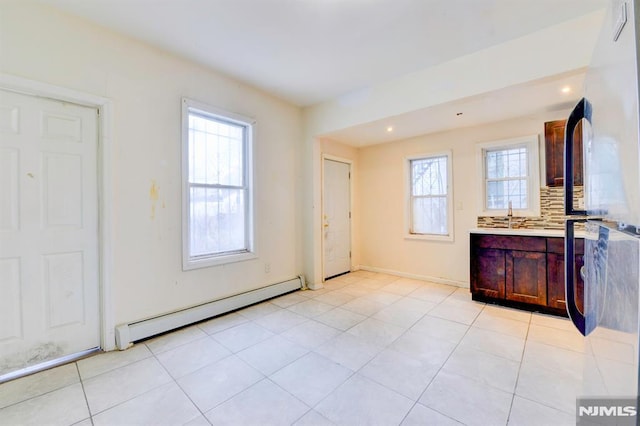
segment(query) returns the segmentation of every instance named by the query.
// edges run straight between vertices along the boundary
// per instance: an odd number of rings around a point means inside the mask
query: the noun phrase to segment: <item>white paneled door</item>
[[[97,182],[97,109],[0,90],[0,376],[24,368],[100,346],[99,318],[98,209]]]
[[[324,170],[323,203],[324,264],[324,278],[328,278],[351,271],[351,248],[350,227],[351,223],[350,202],[350,164],[332,160],[324,159],[323,170]]]

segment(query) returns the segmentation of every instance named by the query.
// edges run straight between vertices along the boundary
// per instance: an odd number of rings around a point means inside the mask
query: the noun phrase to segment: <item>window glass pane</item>
[[[199,117],[204,123],[205,124],[204,129],[206,133],[214,135],[216,134],[220,134],[221,130],[218,121],[203,118]]]
[[[487,184],[487,188],[486,192],[487,198],[487,209],[500,209],[505,208],[508,204],[506,200],[506,193],[503,181],[488,181]]]
[[[189,166],[190,182],[204,182],[207,162],[207,148],[205,134],[194,130],[190,130],[189,146],[190,154],[190,162]]]
[[[527,156],[525,148],[520,148],[516,149],[508,150],[508,177],[522,177],[527,175],[527,169],[526,167],[527,163],[526,156]]]
[[[217,185],[242,186],[244,181],[244,151],[243,153],[245,127],[240,125],[208,117],[204,117],[194,114],[189,115],[189,148],[190,152],[189,165],[189,182],[194,183]]]
[[[412,233],[417,234],[435,234],[448,235],[447,212],[447,199],[444,195],[443,197],[421,197],[413,199],[412,212]]]
[[[514,209],[529,209],[528,188],[529,171],[528,166],[528,149],[525,145],[516,147],[495,149],[485,151],[485,159],[486,209],[507,210],[510,201]]]
[[[497,175],[497,153],[495,152],[488,151],[486,154],[485,170],[486,178],[495,178]]]
[[[513,180],[489,181],[488,180],[486,193],[487,195],[487,209],[508,209],[508,204],[510,200],[512,203],[512,208],[517,209],[528,209],[528,200],[527,179],[515,179]]]
[[[190,115],[189,118],[189,128],[192,129],[199,131],[204,131],[206,126],[206,122],[202,117],[195,115]]]
[[[524,147],[504,149],[486,151],[485,156],[486,179],[496,179],[512,177],[525,177],[528,175],[527,164],[527,149]]]
[[[224,252],[239,251],[246,249],[245,230],[245,191],[241,189],[225,189],[192,187],[190,191],[191,201],[189,215],[190,243],[190,253],[192,257]]]
[[[516,209],[527,209],[527,183],[525,179],[519,179],[515,180],[508,181],[508,187],[509,199],[508,200],[512,202],[512,207]]]
[[[412,195],[418,196],[425,195],[446,195],[447,187],[447,156],[435,157],[416,160],[411,160],[411,189]]]
[[[411,160],[410,165],[411,205],[411,234],[449,235],[447,191],[448,187],[448,156],[444,155]]]

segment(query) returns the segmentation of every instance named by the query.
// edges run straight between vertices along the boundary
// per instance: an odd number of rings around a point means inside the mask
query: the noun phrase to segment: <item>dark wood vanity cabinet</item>
[[[471,291],[473,300],[494,302],[513,306],[565,315],[564,288],[564,239],[560,237],[549,237],[485,234],[471,234]],[[583,250],[583,240],[577,240],[576,249],[576,258],[581,262]],[[579,280],[577,291],[579,298],[582,298],[582,284]],[[575,268],[578,273],[581,263]]]
[[[564,240],[561,238],[548,238],[547,266],[548,306],[559,309],[566,310],[565,293],[565,270],[564,247]],[[575,290],[576,296],[576,303],[580,311],[583,311],[583,303],[584,299],[583,292],[583,288],[584,284],[580,272],[581,267],[584,265],[584,239],[576,239],[575,250],[575,268],[576,286]]]
[[[566,120],[558,120],[545,123],[545,153],[546,175],[546,184],[551,187],[558,186],[563,186],[564,160],[564,137]],[[579,123],[574,132],[574,185],[583,185],[582,125]]]
[[[539,305],[546,305],[547,295],[546,262],[546,253],[520,251],[506,251],[506,299],[517,302]]]
[[[472,278],[471,282],[473,295],[474,294],[490,298],[504,298],[506,289],[505,284],[506,269],[505,254],[503,250],[477,247],[472,249],[471,258],[472,258],[471,267],[471,274]]]

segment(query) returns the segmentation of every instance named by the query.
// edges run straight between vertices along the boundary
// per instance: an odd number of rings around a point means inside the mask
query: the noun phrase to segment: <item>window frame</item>
[[[255,193],[254,170],[255,165],[253,160],[255,125],[255,120],[237,113],[233,113],[187,98],[182,98],[182,142],[181,147],[182,163],[182,266],[184,271],[244,261],[257,258],[255,220],[254,215]],[[245,248],[241,250],[215,253],[204,255],[191,256],[190,249],[190,223],[189,219],[191,199],[190,192],[191,184],[189,180],[189,118],[192,113],[201,116],[238,125],[244,127],[243,166],[243,186],[246,192],[244,217],[245,221]]]
[[[454,242],[454,236],[453,192],[453,171],[452,150],[441,151],[414,155],[405,157],[404,162],[405,174],[404,172],[405,200],[405,239],[422,240],[441,241]],[[446,199],[447,207],[446,217],[447,219],[447,234],[431,234],[413,233],[413,212],[412,169],[411,165],[412,161],[435,158],[446,157],[447,171]]]
[[[479,197],[478,203],[480,216],[506,216],[508,213],[508,208],[502,209],[487,209],[487,185],[486,156],[487,151],[505,150],[514,148],[523,147],[527,149],[528,162],[527,160],[528,174],[527,179],[528,205],[528,209],[521,209],[513,208],[513,215],[520,217],[540,217],[540,158],[539,137],[537,134],[522,137],[500,140],[485,142],[476,144],[476,154],[478,165],[478,184],[480,187],[478,191]]]

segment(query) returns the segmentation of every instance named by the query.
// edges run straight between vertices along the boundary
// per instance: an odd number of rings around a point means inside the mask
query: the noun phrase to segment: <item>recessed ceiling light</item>
[[[387,132],[391,132],[393,131],[393,127],[392,126],[388,126],[386,129]]]
[[[561,92],[565,94],[567,94],[571,92],[571,87],[567,86],[563,86],[565,87],[562,87]]]

